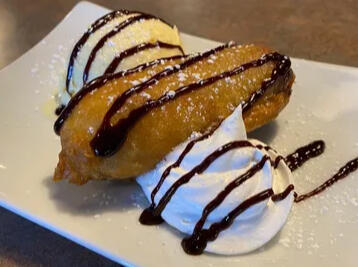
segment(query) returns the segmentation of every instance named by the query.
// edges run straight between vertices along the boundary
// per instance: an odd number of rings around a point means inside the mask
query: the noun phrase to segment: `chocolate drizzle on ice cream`
[[[154,43],[142,43],[138,45],[132,47],[125,50],[115,57],[106,69],[104,74],[114,73],[121,61],[127,57],[131,56],[141,51],[153,48],[178,49],[184,56],[184,52],[181,46],[167,43],[159,41],[158,41]]]
[[[69,57],[66,75],[64,85],[59,85],[60,89],[58,93],[57,98],[60,107],[66,105],[71,97],[80,90],[87,81],[103,75],[108,69],[107,73],[119,71],[132,68],[143,63],[151,61],[155,59],[177,55],[184,55],[177,28],[162,19],[152,15],[137,11],[122,10],[118,10],[109,13],[98,19],[91,25],[75,44]],[[56,114],[60,113],[58,108]],[[128,59],[123,63],[124,59]]]
[[[112,30],[100,39],[92,50],[87,61],[83,74],[83,82],[86,83],[88,79],[88,75],[93,62],[96,57],[96,56],[99,51],[105,44],[109,39],[118,34],[123,30],[128,27],[138,22],[142,22],[146,20],[158,19],[158,18],[152,15],[148,14],[140,14],[140,15],[128,18],[128,19],[122,22]]]

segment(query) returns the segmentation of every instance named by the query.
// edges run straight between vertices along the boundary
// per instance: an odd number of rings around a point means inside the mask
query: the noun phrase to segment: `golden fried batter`
[[[264,80],[270,78],[273,70],[278,62],[269,62],[259,67],[250,68],[239,74],[218,81],[212,84],[178,97],[159,107],[151,110],[142,117],[129,131],[128,135],[123,144],[115,154],[109,157],[100,157],[95,155],[90,143],[100,126],[104,117],[114,100],[130,88],[141,83],[166,68],[178,68],[185,59],[165,60],[142,71],[130,74],[110,81],[91,93],[86,95],[76,106],[63,125],[60,132],[62,148],[54,177],[55,180],[66,179],[77,184],[82,184],[91,179],[120,179],[134,177],[152,169],[171,149],[188,138],[193,131],[203,132],[226,117],[243,101],[248,101],[249,97],[260,88]],[[141,106],[149,99],[157,99],[164,94],[179,88],[233,69],[243,64],[257,59],[271,51],[265,48],[253,45],[243,46],[234,46],[224,49],[187,67],[159,80],[141,93],[136,93],[132,95],[111,119],[111,125],[115,124],[118,120],[126,118],[131,111]],[[260,99],[244,113],[244,121],[248,132],[261,126],[275,118],[288,102],[294,77],[291,69],[275,81]]]

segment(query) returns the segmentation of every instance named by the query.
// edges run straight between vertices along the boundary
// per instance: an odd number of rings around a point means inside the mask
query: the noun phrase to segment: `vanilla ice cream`
[[[76,45],[72,57],[74,62],[71,66],[71,59],[67,75],[68,79],[68,86],[64,83],[60,85],[59,92],[57,96],[58,104],[66,105],[72,96],[81,89],[84,83],[104,74],[112,62],[117,57],[117,63],[111,72],[116,72],[134,67],[143,63],[149,62],[155,59],[182,54],[181,42],[177,28],[168,24],[156,17],[138,12],[122,11],[115,11],[101,18],[92,24]],[[76,54],[76,46],[79,48]]]
[[[257,149],[255,145],[264,144],[255,140],[249,140],[254,146],[231,150],[215,160],[203,173],[197,174],[187,183],[181,186],[172,197],[161,214],[163,219],[169,224],[185,234],[192,234],[195,226],[202,215],[203,209],[211,201],[233,180],[247,171],[267,154],[273,161],[279,155],[273,150]],[[270,198],[251,207],[238,216],[230,227],[220,233],[216,240],[207,244],[205,251],[220,254],[230,255],[246,253],[256,249],[268,242],[283,226],[287,218],[293,202],[293,191],[287,197],[280,201],[273,202]],[[229,117],[225,119],[216,131],[207,139],[196,143],[177,168],[173,168],[158,191],[154,199],[156,205],[167,191],[177,180],[196,166],[211,153],[229,142],[236,140],[247,140],[246,133],[241,113],[241,107],[238,107]],[[233,190],[218,207],[211,212],[202,228],[206,229],[212,224],[221,220],[231,211],[246,199],[266,189],[272,188],[275,194],[283,191],[291,182],[291,172],[282,160],[275,169],[271,161],[267,160],[262,169],[251,178]],[[162,174],[167,167],[176,161],[190,140],[198,136],[194,134],[188,141],[179,145],[158,164],[155,169],[137,178],[137,180],[150,202],[151,193],[157,184]]]

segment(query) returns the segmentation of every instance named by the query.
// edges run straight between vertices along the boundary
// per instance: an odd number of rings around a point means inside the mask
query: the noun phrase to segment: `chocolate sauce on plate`
[[[316,157],[320,155],[324,152],[325,148],[325,144],[323,140],[319,140],[311,143],[305,146],[299,148],[294,152],[285,157],[285,161],[291,171],[295,171],[298,167],[302,166],[305,162],[311,158]]]
[[[277,156],[272,165],[276,168],[277,168],[280,161],[284,160],[286,164],[292,172],[303,165],[305,162],[312,158],[316,157],[320,155],[324,152],[325,148],[325,144],[323,140],[318,140],[299,148],[294,152],[285,157],[281,156],[282,155]]]
[[[338,172],[325,182],[316,188],[309,192],[305,194],[297,195],[299,194],[295,193],[295,202],[300,202],[304,200],[320,193],[340,180],[345,178],[346,177],[351,173],[357,170],[358,168],[358,157],[348,162],[342,167],[338,170]]]

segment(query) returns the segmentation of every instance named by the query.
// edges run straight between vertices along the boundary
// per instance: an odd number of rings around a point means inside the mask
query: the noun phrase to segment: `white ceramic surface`
[[[358,242],[358,171],[317,197],[294,206],[287,224],[273,240],[263,248],[247,255],[232,257],[221,257],[207,254],[197,257],[187,256],[180,247],[181,234],[164,225],[157,227],[142,226],[138,222],[138,216],[147,203],[136,182],[92,182],[79,188],[66,182],[52,183],[51,178],[60,148],[60,141],[53,132],[52,127],[55,117],[49,115],[49,102],[66,63],[66,56],[75,41],[92,21],[108,11],[101,7],[82,1],[69,14],[46,38],[20,58],[0,72],[0,137],[0,205],[51,230],[122,264],[137,266],[260,266],[356,266],[356,253]],[[297,77],[290,103],[277,120],[250,135],[268,143],[287,154],[298,147],[316,139],[324,139],[327,145],[326,154],[309,162],[294,174],[296,189],[302,193],[322,182],[348,160],[358,155],[358,69],[297,59],[293,59],[293,68]],[[184,34],[182,38],[187,51],[198,51],[213,47],[219,43]]]

